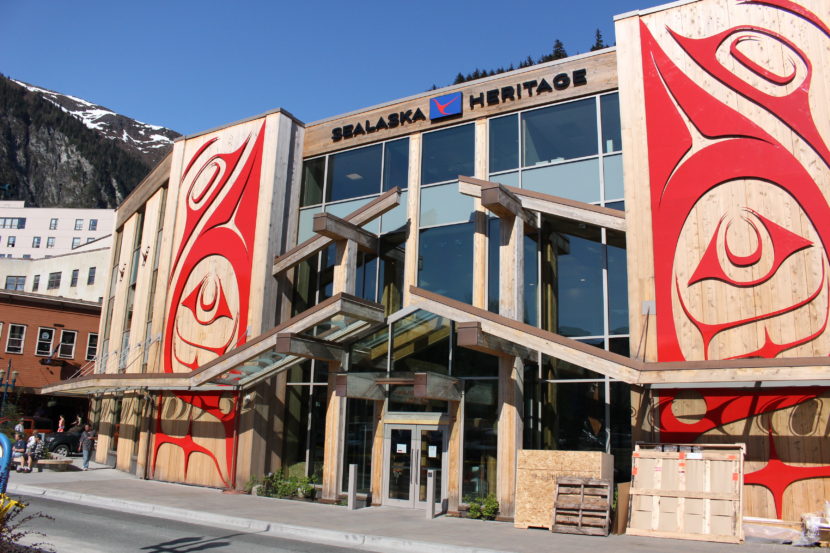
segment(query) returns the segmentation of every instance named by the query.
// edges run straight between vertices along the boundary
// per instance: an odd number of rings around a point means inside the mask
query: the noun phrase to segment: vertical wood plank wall
[[[616,21],[620,104],[623,135],[631,344],[632,355],[648,361],[720,359],[743,356],[780,357],[785,372],[788,358],[830,355],[828,266],[830,174],[830,32],[830,4],[821,0],[760,3],[699,0],[631,14]],[[819,510],[830,493],[829,397],[825,388],[764,388],[676,390],[643,390],[633,394],[635,433],[666,441],[745,442],[747,446],[744,513],[753,516],[799,520],[802,513]],[[700,329],[705,325],[725,325],[707,344]],[[783,235],[801,246],[787,250],[779,240]],[[668,396],[670,406],[662,412],[655,406]],[[688,137],[688,151],[671,152]],[[729,410],[720,412],[714,406],[724,400]],[[693,165],[708,155],[708,165]],[[694,168],[694,179],[682,180]],[[653,85],[654,67],[660,74]]]

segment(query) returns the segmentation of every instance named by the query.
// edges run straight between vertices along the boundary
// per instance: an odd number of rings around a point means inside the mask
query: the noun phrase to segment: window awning
[[[333,345],[349,343],[367,334],[379,326],[384,325],[384,309],[382,305],[347,294],[340,293],[326,300],[190,373],[163,373],[95,374],[69,380],[41,389],[41,394],[74,395],[87,395],[93,393],[146,389],[151,390],[206,391],[210,390],[247,388],[312,356],[302,352],[280,352],[277,343],[289,336],[304,338],[317,342],[324,341]]]

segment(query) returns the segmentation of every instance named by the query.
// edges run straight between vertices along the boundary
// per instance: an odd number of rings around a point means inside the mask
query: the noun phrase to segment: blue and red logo
[[[455,92],[439,97],[430,99],[430,120],[435,120],[451,116],[462,114],[462,92]]]

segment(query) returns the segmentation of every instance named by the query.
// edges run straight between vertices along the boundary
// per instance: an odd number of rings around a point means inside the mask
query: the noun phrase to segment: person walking
[[[83,458],[82,470],[84,471],[88,470],[90,459],[95,443],[97,436],[90,424],[85,424],[83,432],[81,433],[78,450],[82,452]]]
[[[59,418],[57,432],[64,432],[65,430],[65,419],[63,415],[60,415]]]

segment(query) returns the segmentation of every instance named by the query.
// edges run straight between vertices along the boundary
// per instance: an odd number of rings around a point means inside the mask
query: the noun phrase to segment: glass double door
[[[416,508],[425,507],[427,499],[427,470],[435,470],[435,502],[440,505],[446,496],[447,434],[443,427],[423,425],[396,425],[385,425],[385,439],[383,504],[396,506]]]

